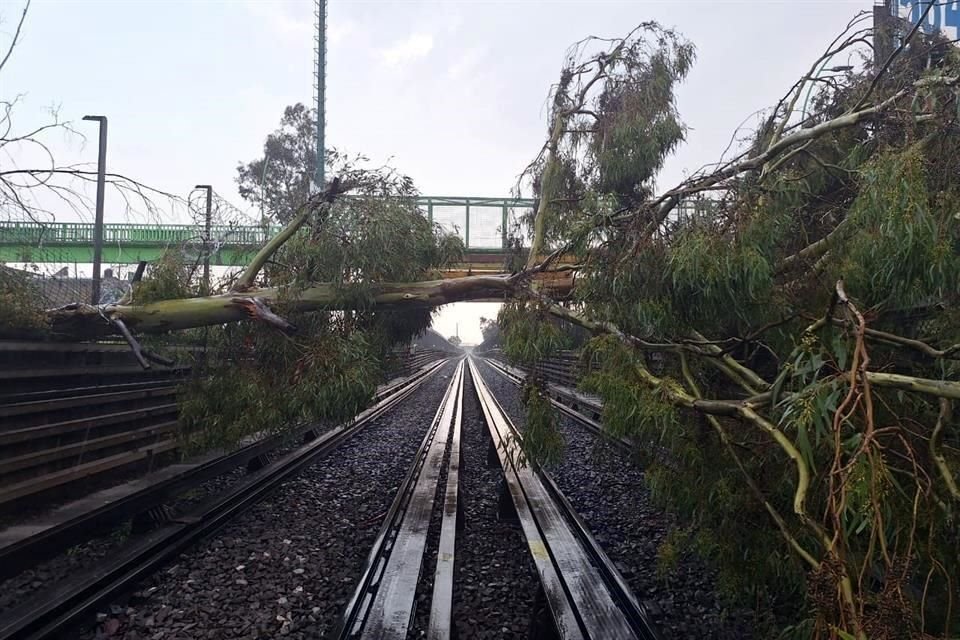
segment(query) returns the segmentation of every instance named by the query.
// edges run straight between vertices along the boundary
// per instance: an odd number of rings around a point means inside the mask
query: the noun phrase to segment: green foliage
[[[678,566],[685,549],[689,547],[690,537],[689,532],[679,528],[675,528],[670,530],[667,536],[657,547],[657,575],[662,578],[676,570]]]
[[[535,302],[516,302],[503,305],[499,313],[497,323],[501,330],[502,350],[512,363],[524,366],[536,366],[541,360],[554,354],[568,345],[569,337],[562,329],[558,322],[549,315],[544,307]]]
[[[271,283],[298,288],[314,282],[334,282],[348,291],[382,282],[411,282],[438,277],[440,269],[460,260],[464,247],[460,238],[444,233],[438,225],[432,225],[418,210],[411,194],[389,200],[373,197],[361,197],[339,201],[333,208],[326,222],[318,228],[305,228],[283,246],[268,271]]]
[[[597,217],[626,205],[640,202],[651,193],[653,179],[667,157],[684,138],[686,131],[675,108],[675,89],[688,73],[695,57],[694,46],[677,33],[651,21],[640,25],[621,41],[589,38],[572,47],[551,98],[552,103],[548,129],[552,134],[559,122],[562,132],[559,138],[548,143],[549,154],[541,154],[531,166],[530,179],[537,196],[547,200],[543,221],[545,238],[548,245],[566,241],[586,247]]]
[[[172,300],[192,297],[196,295],[195,286],[192,281],[191,266],[187,264],[184,254],[179,249],[166,249],[158,260],[148,265],[143,277],[133,288],[133,300],[138,304],[144,304],[164,300]]]
[[[666,158],[685,137],[686,128],[680,121],[675,105],[675,88],[691,69],[695,54],[693,45],[671,30],[666,30],[652,22],[640,27],[639,35],[629,39],[617,55],[612,56],[604,70],[606,77],[595,104],[598,117],[595,130],[586,144],[588,151],[587,163],[594,178],[592,186],[595,192],[614,195],[621,202],[636,201],[649,195],[649,185]]]
[[[657,573],[664,577],[674,568],[684,550],[696,550],[701,557],[713,561],[719,570],[719,585],[724,595],[731,599],[767,600],[769,606],[778,606],[773,598],[793,598],[804,589],[796,561],[789,558],[775,532],[765,526],[766,517],[762,509],[742,487],[738,470],[730,462],[715,433],[706,426],[702,418],[678,412],[665,396],[665,387],[679,388],[679,383],[666,375],[662,388],[651,388],[643,384],[637,368],[653,366],[642,353],[630,349],[611,336],[600,336],[588,343],[581,354],[581,367],[591,372],[581,380],[581,389],[603,398],[603,426],[614,435],[631,439],[637,444],[639,458],[646,469],[647,483],[655,500],[661,505],[677,513],[684,524],[674,530],[658,548]],[[739,437],[748,437],[748,431],[728,422],[726,427]],[[783,494],[783,505],[789,504],[789,495]]]
[[[654,447],[660,446],[676,437],[682,428],[673,406],[665,401],[657,390],[644,387],[638,378],[636,368],[643,365],[641,354],[631,352],[612,336],[600,336],[589,342],[582,352],[583,368],[590,372],[581,379],[581,390],[604,398],[603,425],[613,436],[630,438]]]
[[[579,312],[595,324],[611,323],[631,338],[599,337],[583,348],[581,389],[603,398],[603,423],[609,432],[635,440],[653,498],[677,514],[685,540],[672,535],[659,549],[658,571],[668,574],[683,544],[718,567],[718,586],[731,598],[758,608],[758,616],[790,638],[838,637],[853,630],[838,581],[851,575],[860,625],[868,637],[924,637],[922,633],[952,635],[960,622],[954,611],[958,509],[930,455],[930,432],[938,417],[936,398],[863,384],[861,369],[957,382],[960,364],[955,358],[932,358],[907,344],[857,336],[855,307],[870,327],[943,348],[960,343],[960,159],[954,88],[923,90],[912,106],[929,112],[921,123],[894,111],[850,127],[836,129],[764,165],[729,176],[716,191],[674,209],[659,226],[650,223],[664,200],[652,196],[651,181],[684,132],[673,108],[674,86],[688,71],[674,39],[651,42],[646,58],[626,63],[647,79],[643,87],[599,80],[601,100],[589,103],[592,113],[569,123],[554,162],[541,161],[534,186],[539,196],[558,202],[546,210],[548,245],[568,245],[580,264],[574,300]],[[870,87],[875,102],[921,78],[957,74],[960,62],[952,49],[933,67],[929,53],[938,43],[925,42],[900,57],[877,87],[867,73],[837,77],[811,101],[805,129],[845,114]],[[532,315],[528,321],[505,314],[516,329],[510,357],[534,367],[539,353],[536,308],[516,310]],[[743,152],[745,158],[765,151],[779,131],[800,131],[784,100]],[[583,56],[564,69],[554,96],[554,117],[568,107],[583,84],[574,66],[593,59]],[[955,423],[942,428],[941,457],[956,476],[960,435]],[[699,395],[729,404],[711,419],[688,408]],[[732,408],[763,389],[770,395],[749,405],[763,423],[738,418]],[[717,351],[754,376],[750,391]],[[812,572],[797,547],[822,564]],[[851,303],[838,302],[837,283],[841,281]],[[783,518],[780,531],[767,509]],[[804,329],[826,315],[816,332]],[[822,530],[836,542],[825,546]]]
[[[931,192],[927,177],[928,165],[933,165],[925,158],[922,142],[901,149],[890,149],[877,153],[862,171],[861,187],[848,215],[859,231],[852,237],[837,270],[868,305],[904,306],[918,304],[956,292],[960,276],[960,221],[957,217],[960,201],[956,192]]]
[[[304,423],[332,423],[352,417],[370,401],[381,378],[381,352],[361,334],[315,328],[310,338],[294,343],[271,329],[257,325],[240,325],[226,329],[211,347],[219,360],[205,367],[207,375],[194,377],[185,386],[181,409],[182,437],[186,451],[201,451],[213,448],[232,448],[248,437],[282,433]]]
[[[545,381],[537,368],[541,360],[550,356],[569,344],[569,337],[556,320],[551,318],[544,307],[535,302],[517,302],[503,305],[495,323],[487,322],[488,332],[495,326],[498,330],[496,336],[500,341],[502,351],[512,363],[534,369],[524,385],[522,398],[526,408],[526,424],[521,443],[522,461],[531,461],[537,465],[552,464],[561,458],[564,446],[563,438],[558,428],[557,416],[545,391]]]
[[[558,462],[562,457],[564,446],[563,437],[558,428],[557,417],[549,397],[544,392],[542,386],[535,381],[528,381],[523,388],[523,400],[527,409],[525,425],[521,443],[523,455],[527,459],[541,465],[548,465]]]
[[[481,344],[476,351],[485,351],[500,346],[500,328],[497,320],[480,317],[480,326],[483,339]]]
[[[258,433],[282,432],[297,424],[319,422],[332,423],[352,416],[368,404],[384,374],[383,363],[392,347],[406,343],[430,326],[431,309],[399,311],[374,307],[373,296],[380,282],[416,282],[438,277],[438,270],[462,258],[463,242],[429,223],[415,205],[416,191],[410,178],[387,171],[364,171],[343,160],[336,173],[356,186],[353,197],[338,200],[324,217],[309,220],[283,245],[264,269],[262,284],[280,288],[280,301],[272,310],[298,327],[294,335],[286,335],[265,324],[249,323],[208,329],[206,333],[210,354],[196,366],[194,379],[185,388],[184,412],[185,437],[189,450],[235,446],[244,439]],[[317,281],[334,284],[340,303],[350,303],[354,310],[294,314],[288,302]],[[167,269],[157,269],[152,281],[170,283],[164,290],[186,283],[172,261]]]
[[[301,103],[285,107],[279,128],[268,136],[265,142],[263,157],[237,166],[237,182],[241,196],[252,204],[260,206],[266,215],[282,223],[289,221],[295,215],[296,209],[309,198],[316,162],[316,120],[314,112]],[[329,165],[336,152],[330,152]]]
[[[773,267],[760,248],[745,241],[743,235],[733,238],[725,237],[705,228],[693,226],[680,233],[671,245],[665,266],[663,290],[669,292],[671,308],[675,309],[687,324],[703,327],[712,325],[711,318],[716,318],[723,309],[743,316],[736,319],[747,325],[755,316],[756,305],[768,299],[773,285]]]
[[[0,264],[0,333],[14,336],[39,330],[44,329],[46,324],[40,291],[34,285],[27,274],[7,268]]]

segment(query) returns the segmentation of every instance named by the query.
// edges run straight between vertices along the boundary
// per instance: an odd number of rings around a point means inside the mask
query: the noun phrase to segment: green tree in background
[[[316,161],[316,120],[314,112],[301,103],[285,107],[279,128],[267,136],[262,157],[247,163],[240,163],[237,168],[237,182],[240,194],[247,201],[262,208],[264,215],[280,223],[287,223],[299,206],[309,198]]]

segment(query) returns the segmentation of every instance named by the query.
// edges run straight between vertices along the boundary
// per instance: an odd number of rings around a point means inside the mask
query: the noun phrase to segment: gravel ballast
[[[126,543],[133,524],[128,520],[83,541],[22,572],[0,581],[0,614],[64,581],[71,576],[95,566]],[[187,514],[192,509],[212,497],[222,493],[247,476],[245,465],[241,465],[188,490],[166,503],[169,515],[174,518]],[[37,506],[35,510],[18,512],[16,524],[31,525],[31,516],[36,512],[42,522],[44,515],[52,511],[57,503],[51,502]],[[301,434],[297,432],[289,435],[284,442],[269,454],[270,459],[277,459],[301,445]],[[335,424],[324,424],[313,427],[321,434]],[[394,378],[383,386],[394,384],[406,378]],[[84,483],[85,493],[92,493],[91,487]],[[103,481],[104,486],[112,486]]]
[[[657,551],[674,524],[674,519],[654,505],[644,480],[644,474],[621,449],[592,434],[565,415],[559,414],[560,426],[566,445],[563,460],[549,471],[558,484],[660,628],[665,638],[734,640],[754,637],[752,611],[727,611],[717,595],[712,574],[693,553],[683,554],[677,566],[662,576],[657,574]],[[523,429],[525,412],[518,389],[484,362],[477,360],[481,375],[518,428]]]
[[[370,424],[329,456],[322,458],[216,534],[185,553],[173,564],[142,585],[128,603],[103,608],[94,630],[85,636],[133,639],[321,637],[334,628],[362,570],[366,557],[397,489],[408,470],[455,367],[450,362],[395,409]]]
[[[464,527],[457,540],[455,579],[453,605],[458,637],[462,639],[527,638],[532,609],[539,582],[524,536],[518,525],[500,522],[497,517],[499,492],[502,480],[502,472],[498,465],[488,468],[486,461],[490,438],[468,371],[465,383],[463,430],[461,439],[462,463],[460,470],[460,498],[463,502]]]
[[[200,542],[142,584],[132,596],[104,606],[85,628],[66,633],[68,637],[170,640],[200,638],[326,638],[336,627],[401,482],[408,472],[457,364],[451,361],[400,405],[371,423],[333,453],[318,460],[211,537]],[[726,611],[716,594],[713,575],[693,553],[682,554],[677,567],[661,575],[657,570],[657,550],[675,523],[673,518],[653,504],[642,473],[625,452],[584,429],[563,415],[559,424],[566,442],[565,458],[549,471],[661,629],[664,639],[709,638],[724,640],[754,637],[752,611]],[[516,523],[498,521],[498,500],[503,480],[499,465],[488,466],[489,434],[467,369],[464,382],[459,496],[463,526],[457,534],[453,605],[457,634],[460,639],[528,638],[539,581],[522,531]],[[442,466],[409,638],[425,637],[449,455],[448,449]],[[512,420],[522,429],[525,415],[518,389],[482,361],[477,362],[484,379]],[[0,605],[61,581],[60,568],[24,583],[19,596],[0,592]],[[108,554],[123,542],[112,539],[87,545],[81,555],[86,563]],[[184,507],[240,477],[236,471],[181,499]],[[67,570],[78,562],[67,557],[62,566]]]

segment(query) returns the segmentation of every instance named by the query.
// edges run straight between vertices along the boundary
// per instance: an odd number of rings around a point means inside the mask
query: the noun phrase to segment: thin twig
[[[8,50],[0,63],[0,71],[4,67],[11,55],[16,45],[30,5],[31,0],[27,0],[24,7],[12,40]]]

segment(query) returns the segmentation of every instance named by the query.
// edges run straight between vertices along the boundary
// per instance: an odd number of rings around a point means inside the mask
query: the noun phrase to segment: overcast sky
[[[554,2],[386,2],[328,0],[327,144],[391,164],[413,178],[424,195],[504,196],[544,140],[544,99],[550,84],[556,80],[568,45],[587,35],[618,36],[645,19],[675,27],[697,45],[697,63],[679,93],[679,109],[690,130],[687,143],[670,161],[658,184],[666,188],[705,163],[718,159],[733,131],[751,112],[774,103],[857,11],[872,9],[872,0]],[[75,121],[89,113],[109,116],[109,169],[184,196],[195,183],[210,183],[226,198],[242,206],[234,181],[237,162],[255,159],[286,105],[312,99],[314,4],[308,0],[145,1],[33,0],[19,47],[0,75],[0,98],[24,94],[15,116],[18,130],[47,121],[46,108],[57,105],[63,119]],[[436,329],[449,336],[460,321],[460,335],[468,342],[479,341],[478,315],[492,315],[489,306],[461,306],[441,312]],[[86,145],[60,134],[49,140],[59,162],[96,162],[96,124],[76,122],[91,139]],[[0,0],[0,43],[6,44],[22,8],[20,0]],[[123,208],[112,206],[106,220],[123,221]]]

